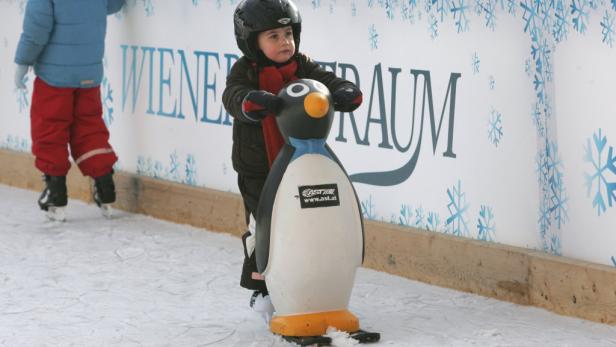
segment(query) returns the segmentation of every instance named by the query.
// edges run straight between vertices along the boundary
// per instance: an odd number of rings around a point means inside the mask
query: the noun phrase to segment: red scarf
[[[288,64],[280,67],[270,66],[264,67],[259,74],[259,89],[267,91],[273,94],[277,95],[282,88],[284,86],[291,81],[298,79],[295,75],[297,68],[297,62],[293,60]],[[264,137],[268,160],[270,167],[283,146],[285,142],[276,123],[275,115],[270,114],[261,122]]]

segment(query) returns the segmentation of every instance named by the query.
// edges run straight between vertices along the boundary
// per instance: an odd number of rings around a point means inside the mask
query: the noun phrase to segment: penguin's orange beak
[[[324,94],[317,92],[313,92],[305,97],[304,102],[304,107],[306,112],[310,117],[315,118],[321,118],[325,116],[328,112],[329,108],[329,102],[327,98]]]

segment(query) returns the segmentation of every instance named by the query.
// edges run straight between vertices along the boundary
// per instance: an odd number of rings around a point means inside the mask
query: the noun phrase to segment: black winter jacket
[[[269,167],[263,134],[260,122],[256,123],[246,118],[242,111],[242,103],[245,97],[250,91],[259,89],[259,78],[257,69],[248,58],[242,57],[233,66],[226,82],[226,87],[223,93],[223,103],[227,111],[234,117],[233,133],[232,163],[236,172],[243,175],[255,177],[262,177],[268,175]],[[317,80],[326,85],[331,92],[339,88],[353,83],[337,77],[334,73],[324,70],[310,58],[301,53],[297,53],[293,59],[297,60],[298,65],[296,74],[297,78],[307,78]]]

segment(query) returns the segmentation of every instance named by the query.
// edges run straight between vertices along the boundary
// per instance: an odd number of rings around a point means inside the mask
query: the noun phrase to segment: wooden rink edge
[[[366,249],[364,267],[435,285],[494,298],[519,304],[536,306],[561,314],[616,326],[616,268],[563,257],[559,257],[528,249],[468,239],[380,222],[365,221],[365,231]],[[239,195],[201,187],[195,187],[123,172],[116,172],[114,177],[118,199],[113,207],[130,212],[142,214],[169,221],[230,234],[239,237],[245,230],[243,205]],[[33,155],[0,148],[0,183],[11,186],[42,192],[43,186],[41,174],[34,166]],[[69,197],[92,203],[91,194],[92,184],[90,179],[82,176],[78,169],[73,165],[67,178]],[[35,200],[31,207],[38,208]]]

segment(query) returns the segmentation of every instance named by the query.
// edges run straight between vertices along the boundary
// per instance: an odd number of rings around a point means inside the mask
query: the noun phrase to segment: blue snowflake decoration
[[[364,201],[361,202],[362,212],[363,217],[370,220],[375,220],[377,219],[376,210],[372,200],[372,196],[370,195],[368,199]]]
[[[165,178],[164,170],[163,168],[163,164],[159,161],[155,161],[154,163],[153,170],[153,174],[152,172],[153,177],[158,179]]]
[[[351,15],[354,17],[358,16],[357,15],[357,5],[356,0],[353,0],[351,4]]]
[[[193,5],[195,6],[195,7],[199,5],[200,1],[201,0],[191,0]]]
[[[537,102],[531,113],[532,121],[536,128],[538,136],[541,137],[545,137],[546,135],[545,127],[544,122],[544,114],[542,111],[541,104]]]
[[[430,36],[433,40],[437,38],[438,36],[438,22],[436,18],[433,14],[430,14],[429,21],[429,28]]]
[[[465,0],[452,0],[452,4],[451,11],[453,14],[456,27],[458,33],[465,32],[469,30],[470,26],[470,21],[468,18],[468,13],[470,10],[469,6]]]
[[[554,14],[555,18],[552,31],[552,35],[557,43],[564,41],[567,37],[569,29],[569,13],[568,8],[564,5],[563,0],[558,0]]]
[[[319,0],[311,0],[311,2],[313,9],[317,9],[321,7],[321,1]]]
[[[481,5],[482,9],[485,13],[486,27],[494,31],[496,27],[496,21],[495,4],[491,1],[493,0],[488,0],[486,3]]]
[[[496,147],[497,147],[503,136],[502,117],[501,113],[492,108],[489,122],[488,133],[488,137],[491,143]]]
[[[590,196],[592,190],[594,193],[592,206],[597,209],[598,217],[607,210],[606,201],[611,208],[616,197],[616,157],[614,154],[612,145],[607,148],[607,137],[602,134],[602,129],[599,129],[597,133],[593,134],[592,140],[589,138],[586,143],[584,160],[592,165],[592,169],[591,173],[585,173],[585,183],[587,190],[587,195]],[[611,171],[611,179],[609,174]]]
[[[154,8],[152,0],[142,0],[144,5],[145,11],[147,16],[153,16],[154,14]]]
[[[112,124],[114,120],[113,113],[114,110],[113,105],[113,91],[109,82],[108,78],[105,76],[102,81],[101,86],[101,93],[103,112],[103,119],[107,127],[108,127]]]
[[[452,234],[458,236],[470,236],[465,216],[468,205],[466,201],[466,193],[462,192],[461,187],[461,181],[458,179],[457,185],[452,188],[448,188],[447,191],[449,202],[447,206],[450,214],[446,221],[446,225]]]
[[[547,38],[543,37],[543,32],[536,28],[531,29],[531,55],[535,65],[535,71],[533,83],[537,98],[542,104],[546,104],[545,84],[552,80],[553,70],[552,72],[551,56],[552,50],[549,46]]]
[[[436,2],[436,11],[440,17],[440,22],[444,22],[446,16],[451,12],[451,7],[452,9],[453,2],[450,2],[450,0],[432,0],[433,3]]]
[[[384,4],[386,15],[389,20],[393,20],[394,19],[395,11],[397,3],[397,0],[384,0]]]
[[[152,162],[151,158],[146,158],[141,155],[139,155],[137,161],[137,174],[140,175],[144,176],[153,177],[154,175],[154,171]]]
[[[371,50],[375,50],[378,49],[378,34],[376,28],[374,24],[372,24],[369,29],[369,41]]]
[[[542,196],[540,203],[540,208],[538,224],[544,250],[555,254],[559,254],[559,250],[555,249],[554,237],[559,238],[556,234],[552,233],[552,225],[559,229],[568,221],[568,217],[567,206],[568,198],[565,191],[562,169],[562,164],[558,154],[558,147],[555,142],[546,142],[545,148],[537,155],[537,169],[539,184]]]
[[[515,17],[516,13],[517,4],[517,0],[507,0],[507,12],[513,16]]]
[[[170,158],[170,164],[168,170],[168,177],[172,180],[176,182],[180,182],[180,165],[179,158],[176,150],[170,154],[169,160]]]
[[[586,31],[589,18],[589,14],[588,9],[589,5],[588,0],[573,0],[570,6],[573,19],[572,20],[574,29],[580,33],[584,34]]]
[[[407,1],[402,1],[401,8],[401,16],[404,21],[407,21],[414,25],[417,20],[421,19],[421,12],[418,8],[417,4],[417,0],[409,0]]]
[[[551,224],[551,216],[548,201],[545,197],[540,200],[540,207],[538,223],[539,225],[539,231],[542,241],[545,241],[545,236],[549,233]]]
[[[24,152],[31,152],[31,143],[29,139],[22,138],[18,136],[14,136],[9,134],[6,138],[7,139],[0,144],[0,148],[5,148],[13,151]]]
[[[483,5],[483,0],[474,0],[475,4],[473,10],[474,8],[474,12],[477,16],[481,16],[481,15],[483,11],[484,6]]]
[[[606,43],[610,48],[613,47],[614,35],[614,17],[609,14],[607,10],[606,10],[602,20],[600,24],[602,27],[602,33],[603,37],[602,42]]]
[[[413,216],[412,208],[410,205],[402,204],[400,208],[400,214],[398,218],[397,224],[401,225],[402,226],[412,226],[412,214]]]
[[[473,74],[478,74],[480,70],[480,60],[477,52],[476,51],[473,55],[472,60],[472,68]]]
[[[523,0],[520,4],[523,11],[522,17],[524,22],[524,32],[527,32],[532,25],[534,27],[537,14],[539,10],[539,6],[541,5],[541,1]]]
[[[561,238],[557,235],[552,235],[552,236],[549,243],[547,248],[543,250],[545,250],[545,251],[555,255],[561,256],[562,255],[562,251]]]
[[[424,212],[423,207],[419,206],[421,207],[416,208],[415,211],[415,226],[419,228],[423,228],[424,224]]]
[[[186,161],[184,164],[180,162],[176,149],[169,156],[169,166],[165,167],[161,161],[139,155],[137,161],[137,174],[139,175],[151,177],[159,179],[165,179],[180,183],[192,185],[197,185],[196,162],[193,155],[187,155]],[[185,176],[183,179],[181,169],[183,166]]]
[[[495,80],[494,76],[490,75],[488,79],[488,85],[490,90],[495,90]]]
[[[184,183],[191,185],[196,185],[197,183],[197,174],[196,161],[194,155],[188,153],[185,166],[185,179]]]
[[[427,219],[426,228],[428,231],[438,231],[440,227],[440,218],[437,212],[429,212],[428,215]]]
[[[559,230],[563,224],[567,222],[569,218],[568,216],[567,207],[568,198],[565,189],[563,179],[563,175],[561,172],[557,172],[554,177],[553,182],[550,182],[550,194],[551,212],[556,223],[556,226]]]
[[[491,207],[485,205],[481,205],[480,209],[479,216],[477,223],[478,233],[478,239],[484,241],[494,241],[495,231],[495,227],[494,216],[493,211]]]

